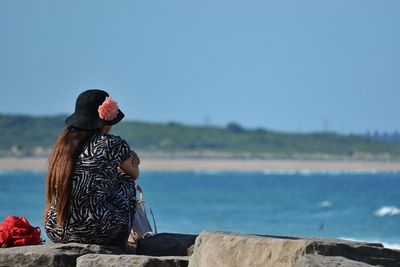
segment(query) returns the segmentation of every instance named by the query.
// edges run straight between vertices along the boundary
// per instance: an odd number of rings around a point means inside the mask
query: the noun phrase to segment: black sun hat
[[[66,119],[65,122],[66,125],[88,130],[100,128],[106,125],[112,125],[116,124],[121,121],[124,117],[124,113],[119,109],[117,103],[110,97],[108,93],[102,90],[95,89],[91,89],[83,92],[77,97],[75,108],[75,112]]]

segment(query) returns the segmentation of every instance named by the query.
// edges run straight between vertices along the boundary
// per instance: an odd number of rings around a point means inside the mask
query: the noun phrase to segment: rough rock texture
[[[316,254],[328,257],[337,256],[343,257],[353,261],[360,262],[376,266],[395,267],[400,267],[400,251],[384,248],[382,244],[367,243],[347,241],[343,240],[331,239],[311,239],[312,243],[307,247],[307,254]]]
[[[192,255],[193,251],[194,245],[197,235],[180,234],[168,233],[162,233],[154,236],[148,237],[143,239],[139,241],[137,248],[137,255],[163,256],[188,256]]]
[[[392,250],[384,248],[379,244],[354,242],[342,240],[330,239],[297,238],[287,237],[278,237],[236,234],[234,233],[203,231],[196,240],[193,254],[189,262],[189,267],[218,266],[295,266],[299,267],[306,266],[343,266],[364,266],[372,265],[389,266],[400,266],[400,251]]]
[[[220,266],[292,266],[299,256],[305,255],[307,241],[292,239],[285,239],[269,238],[258,236],[246,235],[218,232],[203,231],[196,240],[194,252],[189,262],[189,266],[193,267]]]
[[[327,257],[327,256],[316,255],[308,254],[298,259],[293,267],[303,267],[307,266],[314,267],[339,267],[337,266],[344,267],[371,267],[375,265],[372,265],[368,264],[347,259],[343,257],[331,256]]]
[[[26,267],[49,266],[58,266],[63,267],[76,266],[76,261],[78,257],[86,254],[90,254],[94,253],[99,254],[121,254],[122,250],[116,247],[94,245],[74,243],[62,244],[56,244],[52,243],[43,245],[29,246],[16,247],[0,249],[0,267],[10,266],[17,267],[22,266]]]
[[[249,235],[237,234],[233,233],[204,231],[196,239],[196,235],[172,234],[161,234],[144,239],[138,244],[137,251],[147,256],[135,255],[125,255],[121,249],[114,247],[73,243],[65,244],[50,244],[0,249],[0,267],[11,266],[74,266],[78,263],[79,267],[90,266],[177,266],[206,267],[223,266],[277,266],[311,267],[333,266],[350,267],[383,266],[387,267],[396,266],[400,267],[400,251],[384,248],[381,244],[356,242],[333,239],[307,238]]]
[[[141,267],[187,267],[189,258],[188,256],[184,257],[174,256],[163,257],[159,257],[136,255],[109,255],[90,254],[79,257],[77,261],[77,267],[102,267],[100,266],[109,267],[130,266]]]

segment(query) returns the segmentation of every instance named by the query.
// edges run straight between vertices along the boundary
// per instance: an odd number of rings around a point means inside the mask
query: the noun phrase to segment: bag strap
[[[152,209],[150,205],[149,207],[150,211],[153,221],[154,226],[154,230],[155,234],[158,234],[157,228],[154,215]]]
[[[139,192],[139,200],[137,201],[143,202],[143,191],[141,187],[137,184],[135,186],[136,191]]]

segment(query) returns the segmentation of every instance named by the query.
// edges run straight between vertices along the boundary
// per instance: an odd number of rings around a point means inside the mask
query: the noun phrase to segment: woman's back
[[[118,167],[126,163],[133,155],[127,142],[120,137],[105,133],[101,128],[90,131],[78,128],[74,126],[69,126],[60,137],[53,152],[50,162],[47,185],[48,191],[47,201],[48,205],[45,223],[45,231],[53,242],[73,242],[114,245],[122,245],[127,240],[134,217],[135,185],[133,177],[122,171]],[[62,196],[66,197],[65,208],[60,209],[60,203],[65,200]],[[75,149],[63,144],[68,142],[75,144]],[[62,173],[64,169],[71,171],[69,176]],[[64,161],[73,162],[65,165]],[[65,157],[65,153],[70,155]],[[64,213],[61,217],[59,213]],[[76,139],[80,139],[79,143]]]

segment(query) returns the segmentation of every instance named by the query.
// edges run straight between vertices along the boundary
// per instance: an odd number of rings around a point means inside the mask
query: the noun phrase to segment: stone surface
[[[385,248],[380,244],[375,244],[349,241],[333,239],[315,239],[312,244],[307,247],[307,254],[316,254],[328,257],[337,256],[343,257],[353,261],[360,262],[376,266],[395,267],[400,267],[400,251]]]
[[[189,258],[188,256],[184,257],[177,256],[157,257],[152,256],[134,255],[112,255],[92,254],[88,254],[78,258],[77,263],[77,267],[116,267],[123,266],[130,267],[128,266],[143,267],[187,267]]]
[[[137,248],[137,255],[162,256],[188,256],[192,255],[195,241],[197,236],[195,235],[182,234],[168,233],[162,233],[154,236],[148,237],[143,239],[139,241]]]
[[[344,267],[371,267],[375,265],[371,265],[364,263],[355,261],[342,257],[337,257],[316,255],[308,254],[298,259],[293,267],[339,267],[337,266]]]
[[[18,267],[35,267],[39,266],[43,267],[52,266],[68,267],[76,266],[76,259],[80,256],[93,253],[110,254],[121,254],[122,250],[116,247],[94,245],[74,243],[62,244],[57,244],[52,243],[41,245],[6,248],[0,249],[0,266],[3,267],[9,266]]]
[[[305,255],[306,247],[310,242],[306,240],[288,239],[271,238],[253,235],[243,235],[230,233],[203,231],[196,240],[194,252],[189,262],[189,266],[193,267],[220,266],[292,266],[299,257]]]
[[[78,266],[189,266],[193,267],[204,266],[282,266],[308,267],[331,266],[351,267],[382,266],[390,267],[395,266],[400,267],[400,251],[384,248],[381,244],[357,242],[333,239],[248,235],[225,232],[204,231],[196,239],[196,235],[172,234],[165,233],[144,239],[137,246],[138,253],[148,255],[125,255],[121,248],[104,246],[73,243],[65,244],[50,244],[34,246],[28,246],[0,249],[0,267],[11,266],[75,266],[78,261]]]
[[[219,232],[203,231],[196,240],[193,254],[189,262],[189,267],[223,266],[324,266],[323,262],[332,262],[330,266],[340,266],[341,262],[347,266],[366,266],[370,265],[381,266],[400,266],[400,251],[386,249],[381,244],[354,242],[332,239],[281,237],[246,235],[223,232]]]

